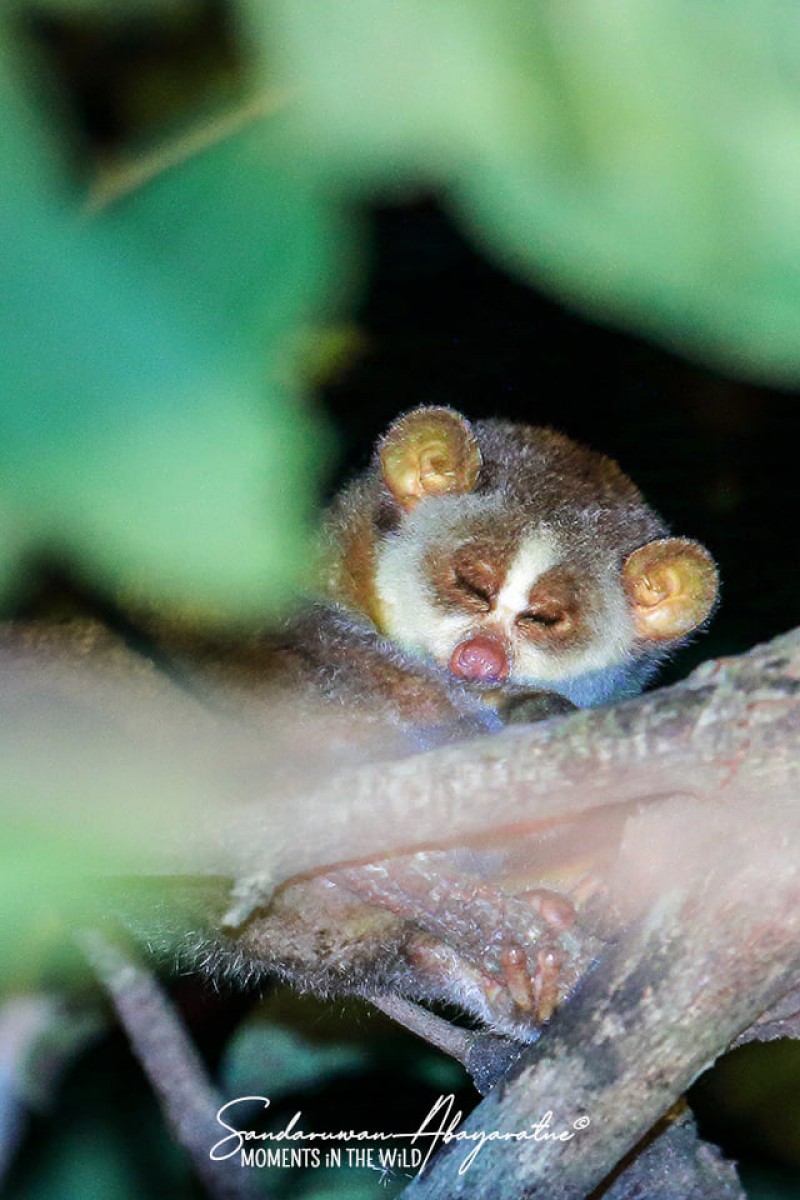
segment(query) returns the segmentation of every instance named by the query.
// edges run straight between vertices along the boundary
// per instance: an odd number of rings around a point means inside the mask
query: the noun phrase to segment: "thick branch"
[[[434,751],[342,770],[349,719],[307,709],[299,735],[296,710],[268,700],[233,708],[221,695],[213,712],[114,647],[83,660],[73,647],[25,645],[12,629],[0,645],[4,689],[0,701],[0,746],[11,776],[23,779],[27,797],[50,788],[55,812],[65,820],[61,778],[79,779],[94,821],[118,822],[127,813],[140,829],[143,813],[116,812],[101,790],[113,784],[109,764],[125,764],[119,790],[160,797],[157,807],[143,814],[148,836],[139,857],[142,869],[229,875],[241,882],[245,903],[267,898],[278,884],[301,873],[392,853],[452,844],[473,836],[562,817],[592,808],[679,793],[697,797],[713,795],[735,778],[766,793],[785,776],[785,763],[800,740],[800,632],[786,635],[739,658],[707,663],[681,684],[610,708],[586,711]],[[389,732],[355,744],[349,759],[397,755],[398,737]],[[776,745],[787,757],[773,758]],[[188,811],[183,792],[193,796]]]
[[[590,1118],[570,1142],[490,1143],[466,1176],[458,1176],[452,1146],[411,1189],[418,1195],[455,1196],[487,1190],[489,1177],[504,1196],[547,1195],[549,1200],[586,1195],[603,1180],[715,1057],[795,987],[800,976],[800,817],[796,805],[800,733],[800,633],[795,632],[738,659],[709,663],[680,685],[609,709],[586,712],[434,752],[330,774],[319,757],[311,773],[275,776],[276,757],[249,709],[222,719],[189,717],[205,732],[203,742],[173,739],[178,762],[202,767],[202,796],[188,843],[185,813],[169,850],[171,862],[230,875],[238,881],[243,914],[267,899],[276,885],[301,873],[374,860],[385,854],[459,845],[484,834],[513,838],[545,821],[611,805],[630,807],[619,859],[609,885],[627,923],[622,937],[511,1073],[470,1118],[466,1129],[519,1131],[551,1110],[563,1124]],[[151,688],[146,709],[128,697],[144,729],[184,711],[176,691],[152,704]],[[94,743],[86,736],[76,747],[91,765]],[[315,749],[313,724],[302,731],[309,750]],[[91,730],[93,697],[89,688],[87,727]]]
[[[509,1074],[514,1078],[494,1090],[464,1125],[467,1130],[520,1130],[552,1111],[562,1129],[587,1121],[569,1141],[487,1145],[466,1177],[457,1175],[460,1148],[450,1146],[407,1194],[417,1197],[454,1197],[477,1193],[492,1183],[507,1196],[547,1195],[548,1200],[567,1200],[590,1193],[726,1046],[791,988],[800,976],[800,824],[793,786],[769,793],[731,788],[706,805],[675,798],[639,811],[628,823],[615,884],[621,902],[628,903],[630,926],[612,952]]]
[[[475,835],[566,816],[589,809],[679,793],[698,798],[717,795],[735,779],[766,794],[786,781],[788,765],[800,745],[800,633],[794,632],[739,658],[707,663],[681,684],[610,708],[587,711],[402,760],[338,774],[326,785],[291,795],[259,794],[231,805],[225,817],[224,844],[212,856],[216,869],[253,880],[263,896],[288,877],[342,861],[374,859],[386,853],[452,843]],[[294,823],[299,804],[303,812],[303,838],[297,838]]]
[[[644,1146],[638,1147],[630,1160],[622,1164],[614,1179],[591,1196],[590,1200],[674,1200],[746,1200],[734,1167],[724,1159],[717,1148],[701,1141],[689,1113],[684,1108],[677,1117],[671,1117],[661,1124]]]

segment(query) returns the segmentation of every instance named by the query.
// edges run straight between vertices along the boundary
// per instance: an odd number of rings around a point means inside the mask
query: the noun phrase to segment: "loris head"
[[[436,663],[474,686],[517,691],[540,689],[559,692],[582,706],[638,691],[660,658],[707,619],[717,597],[717,572],[711,555],[696,541],[667,536],[667,529],[615,463],[551,430],[496,421],[469,424],[460,414],[446,408],[419,408],[396,420],[379,445],[372,473],[345,501],[347,533],[343,540],[350,593],[386,636],[410,653]]]

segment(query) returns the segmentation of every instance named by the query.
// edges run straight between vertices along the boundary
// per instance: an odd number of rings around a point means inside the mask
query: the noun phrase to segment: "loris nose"
[[[485,635],[477,635],[457,645],[450,659],[450,670],[458,678],[470,681],[484,681],[503,682],[509,675],[509,664],[504,647],[500,642]]]

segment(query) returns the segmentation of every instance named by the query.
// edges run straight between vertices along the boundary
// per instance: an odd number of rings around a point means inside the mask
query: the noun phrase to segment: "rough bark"
[[[729,795],[736,780],[768,797],[773,786],[787,784],[800,737],[800,634],[794,632],[739,658],[708,662],[681,684],[610,708],[579,712],[532,727],[519,727],[466,744],[335,774],[329,781],[298,793],[267,797],[262,783],[256,782],[249,797],[242,789],[226,811],[225,827],[209,863],[218,871],[233,871],[239,880],[250,878],[264,896],[287,878],[339,862],[372,859],[384,854],[442,844],[607,806],[679,794],[700,799]],[[298,804],[303,810],[303,837],[296,836]]]
[[[714,796],[742,770],[753,783],[768,788],[774,750],[788,762],[797,745],[800,722],[800,632],[789,633],[740,657],[706,663],[682,683],[609,708],[589,710],[421,754],[409,754],[409,743],[393,733],[362,746],[348,718],[312,711],[301,735],[287,736],[297,715],[268,701],[234,704],[213,693],[200,704],[98,634],[91,654],[51,639],[45,655],[39,642],[10,631],[1,639],[4,733],[10,749],[24,719],[29,730],[24,749],[30,763],[40,752],[51,775],[58,770],[58,732],[69,714],[69,762],[81,761],[88,779],[102,749],[125,750],[127,759],[147,746],[149,761],[161,750],[198,785],[189,829],[182,808],[173,822],[164,813],[151,861],[190,873],[201,871],[257,881],[264,897],[288,878],[320,868],[459,840],[611,805],[668,795]],[[344,763],[368,757],[381,759],[350,770]],[[356,738],[355,749],[347,753],[346,734]]]
[[[457,1175],[459,1148],[451,1146],[440,1155],[427,1175],[408,1188],[409,1196],[448,1198],[476,1193],[515,1196],[547,1195],[548,1200],[565,1200],[590,1194],[709,1064],[766,1011],[795,987],[800,973],[800,818],[796,800],[796,747],[775,737],[769,759],[743,756],[722,786],[702,799],[676,797],[642,808],[628,819],[614,884],[628,912],[627,930],[577,995],[558,1012],[548,1028],[465,1123],[465,1131],[522,1129],[552,1110],[563,1129],[587,1122],[569,1141],[522,1142],[512,1150],[500,1141],[486,1146],[466,1177]]]
[[[643,1143],[638,1146],[614,1174],[614,1178],[591,1195],[590,1200],[703,1200],[746,1200],[733,1165],[725,1160],[717,1148],[705,1143],[698,1137],[695,1125],[688,1112],[681,1107],[677,1113],[666,1118]]]

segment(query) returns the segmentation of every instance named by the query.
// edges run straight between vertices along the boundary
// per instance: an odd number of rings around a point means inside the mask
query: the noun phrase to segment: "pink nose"
[[[485,635],[477,635],[456,646],[450,660],[450,670],[458,678],[469,681],[484,681],[503,682],[509,675],[509,664],[504,648],[500,642]]]

